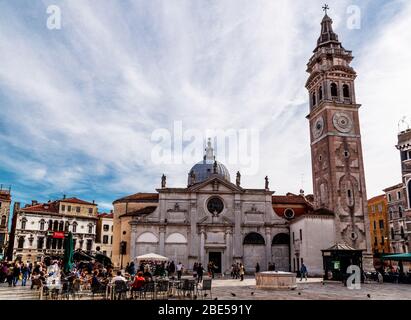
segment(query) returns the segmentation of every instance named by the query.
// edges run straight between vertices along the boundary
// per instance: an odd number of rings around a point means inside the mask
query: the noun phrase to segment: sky
[[[226,165],[234,182],[238,169],[242,174],[242,186],[246,188],[264,188],[264,176],[270,177],[270,189],[279,194],[298,193],[301,188],[312,193],[308,114],[308,96],[304,86],[308,76],[305,69],[320,33],[323,1],[248,0],[122,0],[18,1],[0,0],[0,184],[11,185],[13,200],[25,204],[35,199],[42,202],[57,199],[65,195],[98,202],[101,211],[111,210],[114,199],[138,192],[156,192],[164,172],[169,187],[185,187],[190,167],[201,160],[205,141],[217,130],[215,145],[217,159]],[[352,65],[357,72],[356,89],[357,102],[361,104],[360,115],[368,199],[381,193],[384,188],[401,182],[399,154],[395,147],[399,120],[405,116],[411,121],[411,109],[409,103],[411,64],[409,60],[411,43],[411,1],[402,0],[330,1],[328,14],[334,21],[333,27],[346,49],[352,50],[355,57]],[[61,14],[61,28],[54,29],[48,24],[55,11],[46,13],[50,5],[57,5]],[[350,5],[360,10],[361,23],[354,28],[347,26],[353,14]],[[223,144],[226,133],[243,138]]]

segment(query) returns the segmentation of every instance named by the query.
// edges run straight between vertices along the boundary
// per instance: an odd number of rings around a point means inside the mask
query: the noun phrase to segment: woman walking
[[[240,274],[240,278],[241,280],[239,281],[243,281],[244,279],[245,270],[243,264],[240,264],[240,268],[239,272]]]

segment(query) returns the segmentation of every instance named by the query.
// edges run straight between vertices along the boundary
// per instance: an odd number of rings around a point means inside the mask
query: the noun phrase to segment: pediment
[[[189,193],[190,192],[196,192],[205,191],[209,192],[212,191],[225,192],[242,193],[245,191],[242,188],[218,176],[213,176],[208,179],[200,183],[194,185],[188,188]]]

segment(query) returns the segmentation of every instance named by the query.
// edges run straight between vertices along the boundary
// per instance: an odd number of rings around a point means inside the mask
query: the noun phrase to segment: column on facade
[[[235,257],[239,257],[243,256],[243,248],[242,243],[241,226],[242,220],[241,207],[241,203],[239,197],[239,195],[235,195],[235,210],[234,214],[235,218],[234,235],[234,248],[233,252]]]
[[[233,261],[233,257],[232,238],[232,232],[231,228],[227,230],[226,231],[226,253],[225,255],[226,259],[225,264],[225,268],[226,270],[222,270],[222,272],[226,271],[228,269],[231,265]]]
[[[137,250],[136,246],[137,234],[137,226],[134,224],[131,225],[131,226],[130,249],[130,260],[133,261],[136,256],[137,258]]]
[[[200,260],[204,267],[206,265],[205,260],[205,231],[204,227],[201,227],[200,232]]]
[[[265,249],[266,253],[265,265],[264,266],[260,266],[263,271],[268,269],[268,263],[271,262],[272,251],[271,240],[271,230],[270,228],[266,228],[265,232],[266,238],[266,245]]]
[[[191,199],[190,207],[190,211],[191,213],[189,218],[190,220],[190,225],[189,238],[190,240],[188,246],[189,244],[189,256],[193,257],[198,255],[198,250],[197,231],[197,227],[196,223],[197,219],[197,205],[195,197],[194,199]]]
[[[160,227],[159,230],[159,251],[160,255],[165,255],[165,227]]]

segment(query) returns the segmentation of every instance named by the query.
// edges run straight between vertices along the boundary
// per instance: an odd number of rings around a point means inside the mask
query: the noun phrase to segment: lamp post
[[[123,269],[123,255],[126,254],[126,243],[127,245],[126,241],[121,241],[120,244],[120,254],[121,258],[120,263],[120,269]]]

